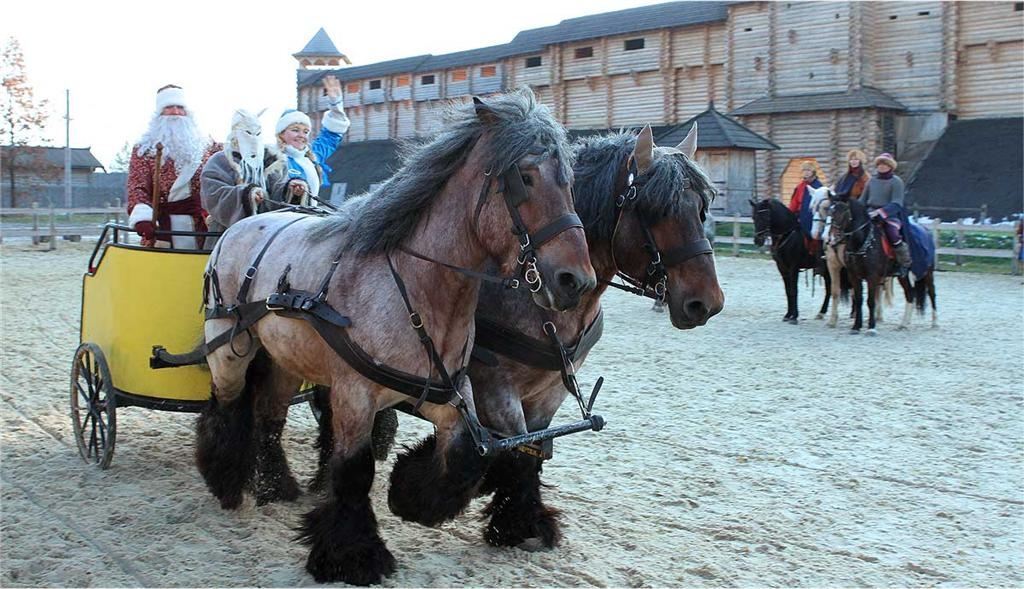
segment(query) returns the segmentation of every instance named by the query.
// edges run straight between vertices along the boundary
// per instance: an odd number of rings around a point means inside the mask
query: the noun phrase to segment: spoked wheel
[[[76,351],[71,372],[70,401],[72,422],[77,444],[81,457],[88,463],[95,463],[102,469],[108,468],[113,456],[116,436],[116,400],[108,366],[102,351],[97,345],[90,343],[82,343]]]

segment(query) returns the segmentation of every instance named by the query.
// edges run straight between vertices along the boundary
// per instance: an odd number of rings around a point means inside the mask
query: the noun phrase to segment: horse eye
[[[707,215],[705,210],[703,208],[700,213],[700,219],[702,223],[706,222]]]
[[[525,186],[529,186],[527,187],[533,186],[533,182],[532,178],[528,175],[522,173],[521,178]]]

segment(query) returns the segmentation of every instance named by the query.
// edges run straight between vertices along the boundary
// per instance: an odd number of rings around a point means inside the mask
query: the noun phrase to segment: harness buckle
[[[506,288],[513,289],[518,289],[520,286],[520,281],[516,278],[510,278],[505,281]]]
[[[542,326],[544,332],[550,336],[557,334],[557,327],[550,321],[545,321]]]
[[[531,261],[526,264],[526,269],[524,273],[524,278],[527,284],[531,285],[530,289],[532,293],[538,293],[543,287],[541,276],[538,269],[537,269],[535,261]]]
[[[257,266],[250,266],[244,274],[244,278],[251,280],[255,277],[258,269]]]
[[[277,312],[275,311],[280,311],[285,310],[285,306],[275,305],[270,302],[273,295],[269,295],[265,301],[267,310]]]
[[[422,329],[424,325],[423,321],[420,315],[416,312],[409,313],[410,324],[416,329]]]

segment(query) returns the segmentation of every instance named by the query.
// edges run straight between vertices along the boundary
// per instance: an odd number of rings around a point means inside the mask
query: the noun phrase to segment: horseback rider
[[[789,210],[797,216],[799,224],[809,251],[815,256],[820,249],[818,245],[820,241],[812,237],[813,213],[811,206],[812,197],[811,190],[822,187],[822,183],[817,177],[817,170],[815,164],[806,160],[801,166],[802,180],[794,190],[789,203]]]
[[[257,115],[239,108],[232,116],[231,128],[223,150],[213,155],[203,168],[201,175],[201,194],[203,207],[208,213],[207,221],[210,231],[221,232],[239,220],[263,212],[280,208],[283,201],[287,200],[287,157],[273,145],[264,145],[260,137],[262,126]],[[206,249],[212,249],[215,240],[207,239]]]
[[[128,224],[142,237],[142,246],[155,246],[157,225],[163,231],[203,232],[207,230],[200,198],[200,171],[203,165],[221,146],[200,131],[186,102],[183,90],[176,85],[168,85],[157,90],[156,109],[147,130],[133,148],[129,165],[127,185],[127,209],[129,216]],[[172,247],[180,249],[198,249],[202,241],[190,236],[173,236]],[[154,178],[159,168],[159,182],[154,187]],[[154,207],[153,194],[159,194],[159,200]],[[158,218],[153,217],[156,208]]]
[[[847,155],[848,163],[848,170],[838,179],[833,187],[833,192],[838,196],[846,196],[853,199],[858,199],[860,198],[869,179],[869,175],[865,170],[863,166],[867,159],[865,154],[862,150],[854,149],[849,151]]]
[[[274,128],[278,138],[278,147],[287,155],[289,203],[293,204],[310,205],[310,196],[318,197],[322,188],[328,188],[331,169],[326,162],[337,149],[350,125],[350,121],[344,112],[340,81],[329,75],[322,81],[331,106],[323,117],[320,132],[310,145],[311,120],[305,113],[293,109],[285,110]]]
[[[898,164],[890,153],[883,153],[875,158],[876,174],[868,182],[860,198],[866,203],[870,215],[876,222],[881,224],[887,239],[892,246],[900,269],[900,275],[906,275],[911,265],[910,249],[903,237],[902,229],[908,220],[903,206],[905,189],[902,179],[894,174]]]

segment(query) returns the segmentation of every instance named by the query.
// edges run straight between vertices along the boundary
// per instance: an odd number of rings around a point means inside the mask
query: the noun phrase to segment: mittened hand
[[[138,221],[135,226],[135,230],[139,236],[146,240],[154,240],[156,227],[152,221]]]

